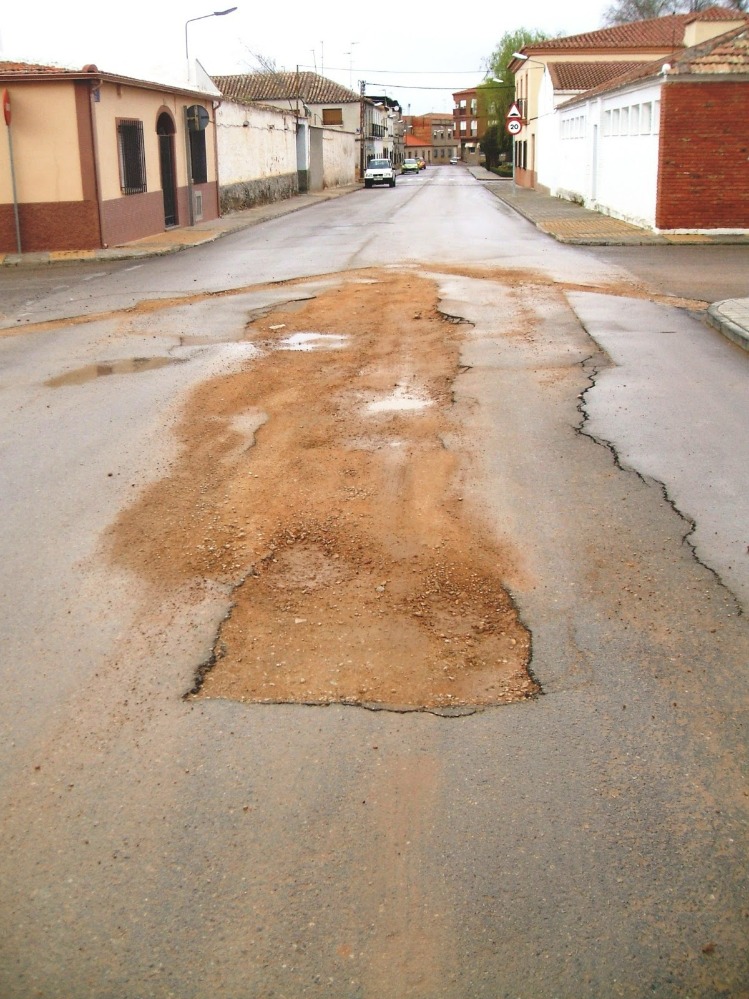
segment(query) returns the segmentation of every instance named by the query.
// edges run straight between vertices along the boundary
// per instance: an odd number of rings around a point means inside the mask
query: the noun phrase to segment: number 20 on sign
[[[514,136],[519,134],[523,127],[522,121],[513,118],[507,121],[506,126],[507,131],[509,134]]]

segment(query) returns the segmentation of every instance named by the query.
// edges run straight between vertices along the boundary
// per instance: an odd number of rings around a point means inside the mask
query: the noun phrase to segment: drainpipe
[[[102,79],[91,81],[89,92],[89,103],[94,173],[95,191],[101,246],[106,249],[109,245],[106,235],[102,201],[97,125],[97,118],[95,110],[96,98],[102,85]]]
[[[188,210],[189,226],[193,227],[195,223],[194,212],[194,197],[192,171],[188,108],[185,104],[183,108],[183,115],[185,135],[186,161],[188,196]]]

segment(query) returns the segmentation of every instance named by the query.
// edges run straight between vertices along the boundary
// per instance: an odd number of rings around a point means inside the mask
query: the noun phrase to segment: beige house
[[[0,88],[4,97],[6,138],[0,143],[0,252],[94,249],[115,245],[219,216],[214,109],[217,95],[100,72],[93,64],[76,71],[56,67],[0,62]]]

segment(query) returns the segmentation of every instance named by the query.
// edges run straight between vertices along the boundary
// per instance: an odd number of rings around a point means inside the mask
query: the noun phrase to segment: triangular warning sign
[[[522,115],[518,106],[517,103],[513,102],[506,115],[506,119],[514,119],[512,118],[522,119]]]

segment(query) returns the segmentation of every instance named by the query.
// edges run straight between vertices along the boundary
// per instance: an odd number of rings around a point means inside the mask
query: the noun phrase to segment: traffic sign
[[[507,121],[506,125],[506,129],[509,134],[514,136],[519,134],[523,127],[523,121],[513,118]]]
[[[508,111],[506,117],[508,120],[513,119],[522,119],[522,115],[518,105],[516,102],[513,102]]]

